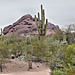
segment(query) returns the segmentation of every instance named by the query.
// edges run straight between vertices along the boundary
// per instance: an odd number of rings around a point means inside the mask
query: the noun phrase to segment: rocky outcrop
[[[28,15],[25,15],[19,19],[19,20],[14,23],[12,24],[14,25],[10,25],[4,28],[3,30],[3,34],[6,35],[10,35],[10,33],[15,33],[23,37],[27,35],[37,35],[38,34],[37,29],[35,23],[35,18],[33,18],[30,14],[26,14]],[[54,34],[54,31],[60,28],[59,27],[58,25],[56,26],[53,24],[49,22],[47,28],[48,32],[47,30],[47,35]],[[38,22],[38,19],[37,20]],[[52,32],[52,33],[51,34],[51,32]]]

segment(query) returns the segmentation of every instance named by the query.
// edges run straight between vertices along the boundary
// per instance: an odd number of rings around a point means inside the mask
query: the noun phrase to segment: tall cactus
[[[27,53],[28,65],[29,66],[28,70],[31,69],[32,69],[32,51],[31,38],[28,36],[26,37],[27,41]]]
[[[66,37],[66,35],[64,31],[63,33],[63,44],[67,44]]]
[[[42,5],[41,6],[41,21],[40,19],[40,15],[38,11],[38,23],[37,21],[36,14],[35,17],[35,21],[37,28],[39,36],[40,41],[42,42],[44,39],[44,37],[46,34],[48,22],[47,18],[46,21],[46,25],[45,22],[45,12]]]
[[[0,37],[2,34],[2,29],[1,27],[1,32]]]
[[[66,41],[66,35],[64,31],[63,34],[63,41]]]

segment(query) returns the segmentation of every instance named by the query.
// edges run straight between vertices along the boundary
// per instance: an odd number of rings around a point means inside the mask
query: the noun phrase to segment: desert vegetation
[[[48,62],[49,65],[51,70],[51,75],[60,75],[58,74],[65,75],[74,75],[75,73],[75,39],[74,37],[75,33],[69,33],[69,36],[68,36],[66,31],[62,32],[64,31],[60,30],[62,31],[58,30],[54,32],[56,33],[55,34],[50,36],[45,36],[43,41],[41,44],[41,42],[38,38],[37,36],[32,37],[22,38],[17,37],[17,35],[15,34],[13,35],[12,33],[11,37],[9,37],[2,35],[0,37],[0,68],[2,73],[2,65],[5,63],[7,63],[6,59],[9,59],[15,57],[13,58],[17,58],[18,57],[19,59],[19,56],[23,55],[26,59],[23,60],[29,59],[27,60],[31,61],[29,62],[30,64],[30,68],[32,68],[32,66],[30,62],[31,62],[34,60],[37,61],[45,62],[43,61]],[[70,43],[68,43],[67,39],[65,38],[68,37],[70,38],[71,37],[70,41],[72,42]],[[31,45],[27,46],[29,43],[30,45],[30,39],[28,38],[31,38]],[[35,56],[35,59],[30,57]],[[29,54],[27,57],[28,52]],[[28,43],[27,41],[28,39]],[[63,35],[60,35],[61,34]],[[71,36],[72,35],[74,36]],[[28,57],[30,58],[27,58]]]
[[[45,18],[44,10],[43,9],[41,5],[41,21],[40,19],[39,12],[38,15],[39,22],[37,24],[37,19],[35,15],[35,19],[38,30],[39,35],[31,37],[29,36],[22,38],[18,36],[18,35],[14,33],[10,34],[10,36],[6,36],[2,34],[2,30],[1,28],[0,41],[0,69],[2,73],[4,64],[8,62],[7,59],[12,59],[16,58],[21,59],[28,61],[28,67],[29,65],[28,69],[32,69],[33,68],[32,63],[33,61],[42,62],[47,62],[47,63],[51,70],[50,75],[75,75],[75,25],[69,25],[64,31],[61,29],[55,31],[55,34],[52,34],[48,36],[46,36],[47,27],[47,23],[48,23],[46,19],[46,24],[44,24]]]

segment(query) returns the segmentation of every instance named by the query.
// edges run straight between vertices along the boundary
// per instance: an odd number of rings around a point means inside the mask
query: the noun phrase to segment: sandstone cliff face
[[[26,14],[28,15],[25,15],[19,19],[19,20],[14,23],[12,24],[14,25],[10,25],[4,28],[3,30],[3,34],[8,36],[9,35],[11,34],[9,33],[15,33],[22,37],[26,36],[27,35],[37,35],[38,34],[37,29],[35,24],[35,20],[30,14]],[[46,35],[54,34],[54,31],[60,28],[59,27],[58,25],[56,26],[53,24],[49,22],[47,28],[47,34]],[[38,22],[38,19],[37,20]]]

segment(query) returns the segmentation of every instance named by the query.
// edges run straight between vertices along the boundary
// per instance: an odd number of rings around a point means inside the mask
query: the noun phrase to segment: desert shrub
[[[8,38],[8,42],[9,44],[17,42],[21,42],[26,39],[19,37],[15,34],[13,34],[8,37],[6,38]]]
[[[67,46],[67,45],[66,46],[62,44],[60,45],[61,46],[60,49],[58,48],[58,50],[57,53],[55,54],[55,56],[53,55],[53,57],[52,57],[53,58],[52,61],[50,61],[50,66],[52,71],[51,73],[51,75],[66,75],[67,74],[67,75],[75,75],[75,44],[69,45]],[[64,68],[66,69],[64,70]],[[62,72],[61,69],[62,69]],[[54,57],[54,58],[53,57]],[[60,68],[59,68],[60,67]],[[65,73],[66,72],[66,73]]]
[[[71,66],[75,64],[75,44],[71,44],[73,45],[70,45],[66,48],[64,52],[66,56],[65,61],[66,63],[70,63],[71,65]]]
[[[2,73],[2,64],[5,63],[5,59],[8,58],[9,58],[9,54],[8,47],[4,40],[0,40],[0,68]]]
[[[46,42],[41,43],[39,40],[37,41],[32,43],[33,49],[33,56],[36,56],[38,60],[40,60],[44,58],[45,56],[46,50],[47,52],[47,47],[48,47],[46,43]]]
[[[22,55],[23,53],[23,56],[26,52],[26,45],[25,41],[21,41],[23,42],[17,42],[8,44],[9,48],[10,54],[14,54],[16,58],[17,57],[19,56],[17,55]]]
[[[62,41],[63,39],[63,31],[61,29],[57,29],[59,30],[56,30],[54,36],[53,34],[51,38],[53,39],[51,40],[57,40]]]
[[[75,75],[75,67],[71,68],[73,69],[67,69],[67,71],[68,75]]]
[[[18,57],[18,56],[26,53],[26,42],[25,38],[22,38],[20,37],[16,34],[9,34],[11,35],[7,37],[8,39],[8,45],[10,53],[10,57],[12,54],[16,57]]]
[[[48,36],[46,40],[46,37],[42,43],[41,43],[37,37],[33,37],[31,40],[32,42],[33,50],[33,54],[32,55],[36,57],[38,60],[42,60],[46,61],[49,60],[50,54],[50,50],[48,49],[50,49],[49,45],[50,46],[49,42],[48,38],[49,40]]]
[[[64,62],[65,62],[67,69],[68,67],[67,71],[68,75],[75,75],[75,44],[71,44],[73,45],[69,45],[64,51],[65,56],[66,55]]]
[[[71,44],[75,44],[75,24],[71,24],[67,26],[65,30],[66,34],[66,39],[69,45]]]
[[[68,46],[63,45],[65,44],[60,43],[57,41],[53,42],[52,44],[50,44],[49,48],[50,46],[49,50],[50,49],[51,54],[48,55],[50,55],[50,59],[48,60],[50,60],[49,65],[50,63],[50,67],[52,70],[57,69],[55,68],[59,65],[65,66],[63,65],[64,63],[64,57],[65,59],[64,49]]]
[[[53,71],[52,71],[50,75],[68,75],[67,72],[57,69]]]

